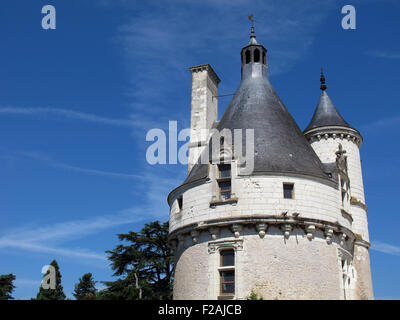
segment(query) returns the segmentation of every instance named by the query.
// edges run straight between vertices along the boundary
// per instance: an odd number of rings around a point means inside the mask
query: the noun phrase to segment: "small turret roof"
[[[305,132],[316,128],[328,126],[337,126],[351,128],[355,130],[352,126],[345,121],[336,108],[326,92],[327,87],[325,81],[325,76],[321,70],[321,79],[320,77],[321,84],[320,88],[322,91],[319,101],[311,121],[307,127],[304,131]]]

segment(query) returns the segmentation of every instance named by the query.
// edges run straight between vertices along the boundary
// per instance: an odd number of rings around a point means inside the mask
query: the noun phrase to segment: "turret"
[[[266,55],[267,51],[262,44],[261,46],[257,41],[254,31],[254,27],[252,25],[251,32],[250,41],[241,51],[241,73],[242,81],[248,78],[263,77],[267,78],[267,57]]]
[[[355,257],[354,261],[356,269],[359,271],[358,278],[362,283],[362,287],[358,288],[358,295],[362,298],[372,298],[372,286],[370,272],[369,254],[368,251],[370,245],[367,218],[367,207],[365,203],[364,191],[360,153],[360,148],[363,141],[361,134],[354,128],[345,121],[330,99],[326,91],[327,87],[322,69],[320,79],[322,92],[317,106],[311,121],[304,131],[305,136],[320,159],[325,166],[335,167],[338,175],[338,201],[340,202],[342,215],[348,218],[352,223],[352,230],[356,238],[354,251]]]

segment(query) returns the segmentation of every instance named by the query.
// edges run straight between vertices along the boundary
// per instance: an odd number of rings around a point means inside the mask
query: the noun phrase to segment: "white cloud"
[[[0,114],[28,115],[45,114],[62,116],[63,117],[78,120],[96,123],[106,125],[122,127],[133,127],[140,124],[136,121],[123,119],[116,119],[99,116],[94,114],[86,113],[81,112],[67,109],[53,108],[46,108],[40,107],[34,108],[12,107],[0,107]]]
[[[43,245],[27,242],[16,240],[13,241],[9,240],[0,240],[0,248],[3,247],[15,249],[20,249],[25,251],[52,254],[65,257],[75,258],[94,259],[104,261],[107,259],[104,253],[98,253],[92,252],[88,250],[78,248],[72,249],[56,247],[52,247],[47,245]]]
[[[0,237],[0,246],[10,243],[14,243],[15,244],[20,241],[21,243],[30,242],[34,243],[51,241],[56,242],[74,239],[96,233],[102,230],[125,224],[134,223],[144,219],[137,216],[140,214],[139,210],[133,209],[126,209],[117,214],[96,217],[89,219],[84,219],[80,220],[63,222],[50,225],[43,225],[34,227],[30,226],[9,230],[4,236]]]
[[[379,119],[370,123],[366,124],[363,124],[359,126],[361,131],[368,132],[379,129],[380,130],[386,130],[392,128],[397,128],[397,127],[400,123],[400,116],[396,115],[392,115],[394,116]]]
[[[70,165],[53,159],[49,156],[40,152],[32,151],[34,152],[18,151],[10,151],[1,147],[0,146],[0,151],[5,153],[4,157],[11,158],[15,160],[17,156],[34,160],[42,162],[54,167],[62,168],[63,169],[88,174],[97,175],[116,178],[131,179],[140,179],[142,180],[147,178],[146,176],[134,174],[123,173],[100,170],[88,168],[84,168],[77,166]]]
[[[60,247],[59,244],[87,236],[112,227],[139,222],[144,220],[141,210],[133,209],[128,209],[120,212],[119,214],[97,217],[90,219],[63,222],[51,225],[37,226],[26,226],[10,230],[0,237],[0,248],[8,248],[32,252],[36,252],[48,254],[53,254],[65,257],[106,261],[106,257],[105,253],[98,253],[82,248],[68,248]]]
[[[391,59],[400,59],[400,52],[379,51],[378,51],[370,51],[372,52],[367,52],[367,55],[378,58]]]
[[[400,246],[389,244],[379,241],[374,241],[371,246],[371,249],[377,251],[388,254],[393,255],[400,256]]]
[[[27,286],[35,286],[35,287],[40,285],[41,283],[41,281],[40,280],[22,279],[21,279],[17,277],[15,281],[14,280],[14,284],[16,287]]]

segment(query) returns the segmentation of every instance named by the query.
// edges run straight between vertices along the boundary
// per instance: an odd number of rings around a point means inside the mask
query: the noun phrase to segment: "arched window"
[[[255,49],[254,52],[254,62],[260,62],[260,53],[259,49]]]
[[[246,64],[250,63],[250,52],[248,49],[245,53],[245,62]]]
[[[262,63],[265,64],[266,64],[266,55],[265,51],[263,51],[262,58]]]

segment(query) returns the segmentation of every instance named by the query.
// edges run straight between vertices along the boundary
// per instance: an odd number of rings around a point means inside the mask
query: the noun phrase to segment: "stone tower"
[[[355,238],[353,250],[353,265],[358,276],[358,280],[353,288],[354,292],[353,297],[361,299],[373,299],[369,254],[369,237],[367,215],[367,207],[365,203],[364,191],[360,153],[359,149],[362,143],[362,139],[361,134],[344,120],[334,105],[326,92],[327,87],[325,81],[325,77],[321,70],[321,88],[322,92],[311,122],[305,130],[304,134],[323,163],[327,165],[337,163],[340,194],[341,208],[342,215],[348,217],[352,223],[352,228]],[[340,165],[340,157],[344,160]]]
[[[372,299],[372,291],[368,251],[369,245],[359,150],[362,136],[342,119],[325,92],[325,84],[318,107],[304,135],[271,85],[268,77],[267,50],[258,43],[252,27],[250,43],[241,50],[241,82],[232,100],[220,121],[216,118],[218,77],[209,65],[192,67],[192,133],[212,128],[219,132],[254,129],[254,165],[251,173],[243,170],[243,160],[232,152],[240,144],[235,139],[229,147],[225,146],[226,137],[221,135],[221,157],[212,155],[206,163],[199,156],[209,152],[214,133],[191,137],[192,162],[187,179],[169,194],[170,216],[169,241],[175,253],[174,299],[245,299],[253,293],[264,299]],[[232,157],[222,157],[229,150]],[[243,139],[243,151],[248,142]]]

